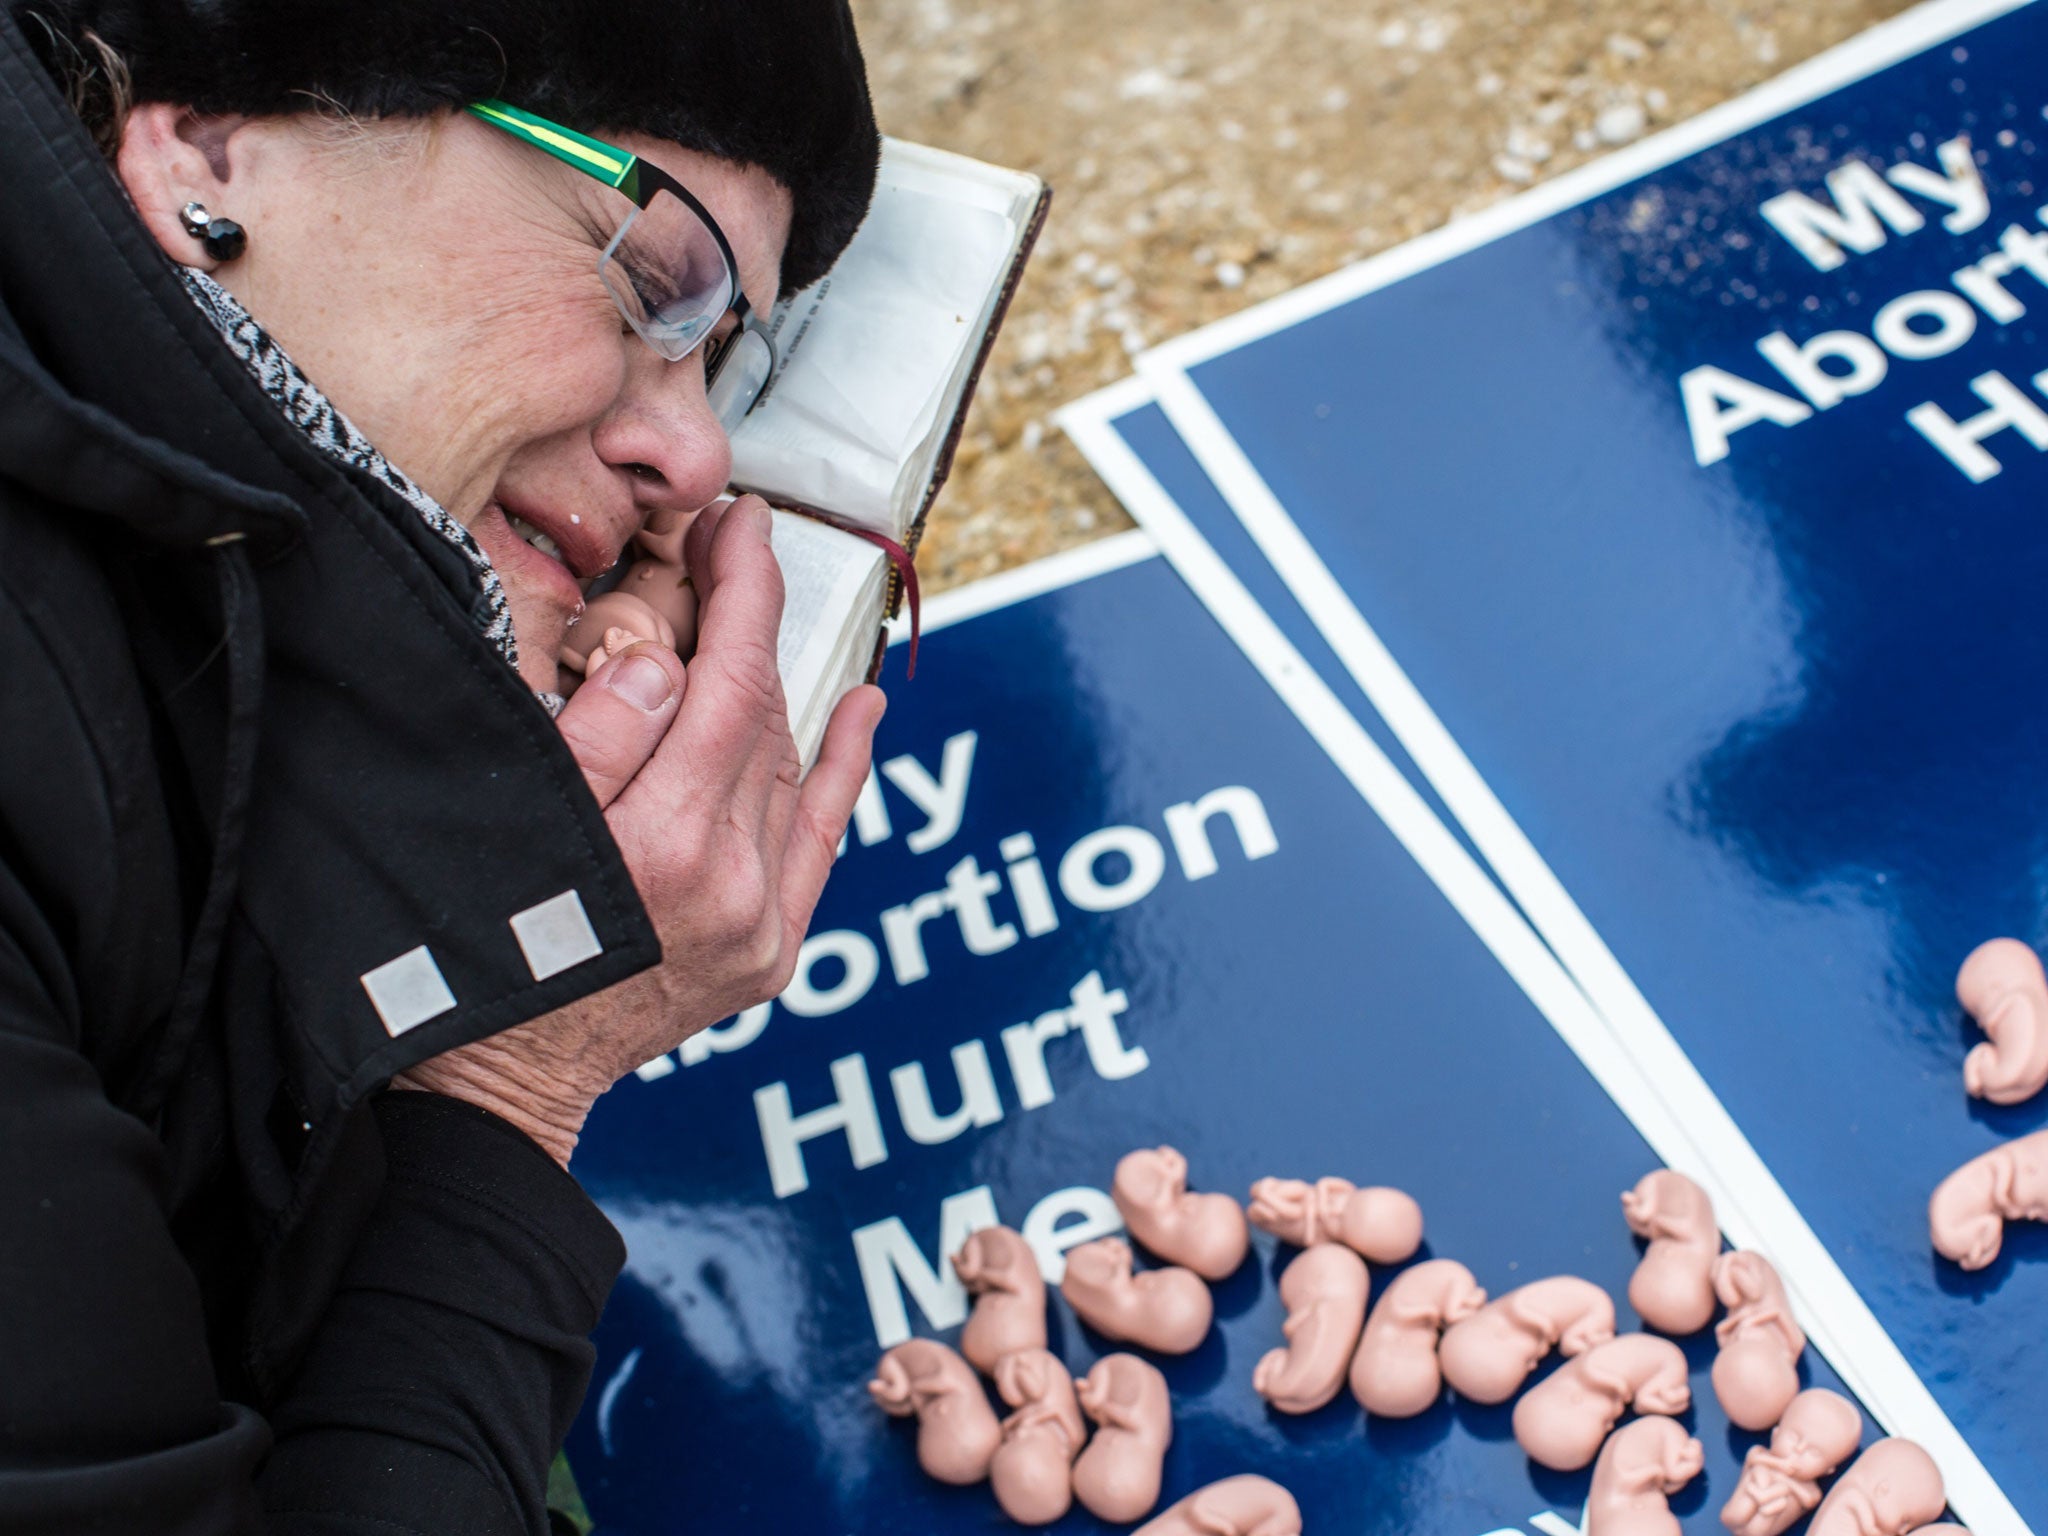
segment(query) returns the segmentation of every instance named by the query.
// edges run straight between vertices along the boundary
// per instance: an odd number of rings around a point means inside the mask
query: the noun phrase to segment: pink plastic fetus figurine
[[[1683,1336],[1702,1330],[1712,1318],[1716,1301],[1710,1273],[1720,1250],[1720,1235],[1709,1195],[1694,1182],[1675,1170],[1661,1169],[1647,1175],[1621,1197],[1625,1217],[1632,1232],[1650,1242],[1629,1283],[1629,1301],[1646,1324],[1664,1333]]]
[[[1579,1355],[1615,1337],[1615,1311],[1610,1297],[1598,1286],[1577,1277],[1558,1276],[1524,1285],[1494,1300],[1444,1332],[1438,1354],[1443,1377],[1462,1397],[1481,1404],[1499,1404],[1510,1399],[1554,1346],[1570,1357]]]
[[[1919,1527],[1911,1536],[1972,1536],[1964,1527],[1949,1522]]]
[[[582,664],[586,680],[597,675],[609,662],[640,641],[656,637],[642,635],[622,626],[613,626],[606,629],[595,647],[585,654]]]
[[[875,1377],[869,1384],[870,1394],[891,1416],[919,1418],[918,1459],[925,1472],[941,1482],[958,1485],[974,1484],[985,1478],[1002,1434],[973,1368],[947,1345],[928,1339],[914,1339],[889,1349],[881,1358]]]
[[[651,512],[633,536],[633,543],[650,558],[679,567],[684,564],[683,543],[698,514],[667,508],[659,508]]]
[[[1636,1420],[1612,1435],[1598,1454],[1586,1503],[1586,1536],[1679,1536],[1681,1524],[1669,1511],[1668,1499],[1700,1473],[1704,1464],[1703,1446],[1672,1418],[1653,1416]]]
[[[1244,1211],[1232,1197],[1218,1193],[1196,1194],[1187,1191],[1187,1159],[1170,1146],[1132,1151],[1117,1162],[1111,1195],[1132,1236],[1150,1252],[1172,1264],[1180,1265],[1213,1282],[1224,1279],[1238,1268],[1249,1250],[1249,1237]]]
[[[2008,1220],[2048,1221],[2048,1130],[2041,1130],[2007,1143],[1965,1163],[1938,1186],[1928,1206],[1932,1246],[1967,1270],[1979,1270],[1993,1261],[2002,1247],[2003,1223]]]
[[[1721,1511],[1721,1521],[1734,1536],[1779,1536],[1820,1504],[1819,1481],[1856,1453],[1863,1431],[1861,1413],[1852,1402],[1825,1388],[1811,1388],[1795,1397],[1776,1425],[1769,1445],[1753,1447],[1747,1454],[1736,1490]]]
[[[1043,1348],[1027,1348],[1006,1355],[994,1365],[993,1374],[1000,1397],[1014,1411],[1001,1423],[1001,1442],[991,1458],[989,1476],[996,1501],[1009,1518],[1020,1525],[1045,1525],[1062,1518],[1072,1504],[1072,1465],[1087,1437],[1070,1374],[1062,1362]]]
[[[625,592],[612,591],[591,600],[565,634],[559,656],[562,666],[591,677],[616,653],[639,640],[653,640],[673,649],[677,640],[673,625],[645,602]],[[614,644],[614,632],[623,632],[625,639]]]
[[[1073,1492],[1084,1507],[1102,1520],[1128,1524],[1144,1518],[1158,1503],[1165,1454],[1172,1438],[1170,1396],[1164,1377],[1151,1364],[1129,1354],[1113,1354],[1100,1360],[1076,1387],[1080,1404],[1099,1429],[1072,1469]]]
[[[1943,1480],[1930,1455],[1914,1441],[1889,1437],[1875,1442],[1839,1477],[1816,1512],[1808,1528],[1808,1536],[1905,1536],[1939,1519],[1947,1503]]]
[[[1956,998],[1988,1038],[1968,1051],[1962,1068],[1968,1094],[2005,1106],[2028,1100],[2048,1084],[2048,975],[2031,947],[2011,938],[1994,938],[1970,953],[1958,972]]]
[[[1253,1387],[1278,1412],[1303,1415],[1321,1408],[1338,1394],[1364,1324],[1370,1283],[1365,1261],[1349,1247],[1327,1241],[1307,1248],[1288,1265],[1279,1280],[1279,1294],[1288,1314],[1282,1329],[1288,1343],[1267,1353],[1254,1368]]]
[[[1132,1248],[1120,1238],[1106,1237],[1079,1245],[1068,1253],[1061,1293],[1081,1319],[1109,1339],[1133,1343],[1166,1354],[1184,1354],[1196,1348],[1208,1333],[1214,1313],[1210,1288],[1192,1271],[1176,1266],[1134,1273]]]
[[[1740,1251],[1723,1254],[1714,1264],[1713,1281],[1717,1296],[1728,1313],[1715,1329],[1719,1350],[1711,1371],[1716,1398],[1731,1421],[1745,1430],[1762,1431],[1775,1425],[1799,1391],[1797,1364],[1807,1339],[1793,1318],[1782,1281],[1769,1261],[1756,1252]]]
[[[643,556],[635,561],[614,590],[638,598],[663,617],[676,632],[678,651],[686,655],[694,649],[697,633],[698,597],[682,565]]]
[[[1669,1340],[1649,1334],[1625,1334],[1570,1360],[1523,1396],[1515,1407],[1512,1423],[1516,1440],[1533,1461],[1557,1471],[1573,1471],[1591,1463],[1621,1415],[1632,1406],[1645,1415],[1682,1413],[1692,1405],[1687,1365],[1683,1352]]]
[[[1299,1536],[1304,1526],[1297,1502],[1285,1488],[1261,1476],[1246,1474],[1223,1479],[1192,1493],[1134,1532],[1132,1536]]]
[[[1047,1341],[1046,1290],[1036,1256],[1022,1237],[1009,1228],[997,1226],[975,1231],[951,1261],[967,1291],[977,1299],[961,1335],[960,1350],[982,1373],[994,1375],[998,1360],[1017,1351],[1043,1349]]]
[[[1342,1178],[1325,1177],[1310,1184],[1304,1181],[1269,1177],[1258,1180],[1251,1187],[1250,1221],[1280,1240],[1305,1248],[1324,1241],[1340,1242],[1375,1263],[1389,1265],[1404,1262],[1420,1248],[1424,1219],[1419,1204],[1405,1192],[1384,1186],[1359,1187]]]
[[[1412,1417],[1434,1405],[1444,1384],[1438,1360],[1439,1331],[1477,1313],[1486,1303],[1486,1294],[1465,1266],[1451,1259],[1431,1259],[1402,1272],[1388,1285],[1367,1321],[1348,1376],[1353,1395],[1368,1412],[1385,1417]]]

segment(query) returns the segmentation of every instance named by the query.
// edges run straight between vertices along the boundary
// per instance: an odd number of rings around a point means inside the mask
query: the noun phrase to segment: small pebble
[[[1619,145],[1631,142],[1642,135],[1647,125],[1647,120],[1643,105],[1633,101],[1625,101],[1610,106],[1602,111],[1595,120],[1595,131],[1601,141],[1610,145]]]

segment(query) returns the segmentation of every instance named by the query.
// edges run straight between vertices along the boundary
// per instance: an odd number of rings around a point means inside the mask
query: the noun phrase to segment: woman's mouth
[[[512,532],[531,546],[548,556],[567,565],[562,552],[553,538],[523,518],[507,513],[506,520]]]
[[[497,501],[489,503],[473,525],[473,531],[512,593],[545,602],[572,615],[583,603],[582,586],[557,538],[526,518],[511,514]]]

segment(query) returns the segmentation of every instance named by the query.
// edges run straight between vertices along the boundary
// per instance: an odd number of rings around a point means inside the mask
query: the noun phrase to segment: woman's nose
[[[702,348],[679,362],[669,363],[635,338],[627,338],[638,355],[629,358],[624,389],[593,432],[593,443],[601,460],[631,476],[635,501],[650,510],[661,506],[694,512],[727,488],[731,469],[731,448],[706,396]]]

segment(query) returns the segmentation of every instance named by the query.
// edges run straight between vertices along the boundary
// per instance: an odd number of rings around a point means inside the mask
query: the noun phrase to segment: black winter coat
[[[655,962],[659,945],[595,803],[547,715],[476,629],[474,577],[405,503],[312,447],[260,391],[193,305],[0,0],[0,1532],[172,1536],[254,1531],[373,1536],[546,1531],[543,1479],[589,1379],[591,1330],[624,1256],[616,1233],[566,1174],[505,1121],[435,1095],[382,1090],[407,1065],[586,995]],[[548,901],[579,903],[602,952],[539,979],[509,919]]]

